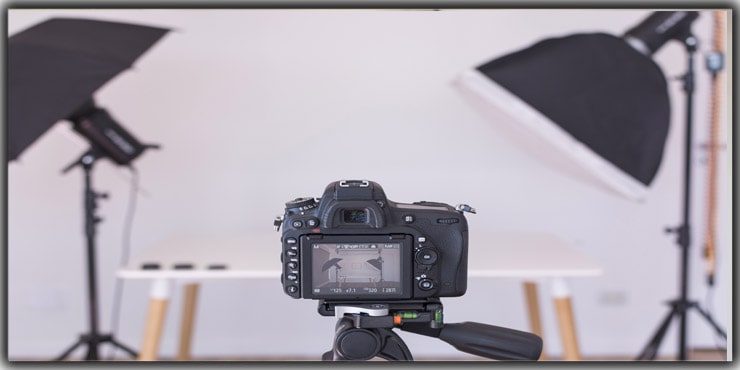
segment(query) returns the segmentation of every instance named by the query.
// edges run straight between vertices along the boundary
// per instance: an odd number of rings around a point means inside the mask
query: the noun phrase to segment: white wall
[[[555,233],[604,265],[605,276],[572,280],[578,335],[584,355],[636,356],[668,309],[663,303],[678,294],[678,248],[662,228],[679,224],[682,169],[683,108],[680,82],[670,82],[674,116],[663,163],[645,203],[637,204],[573,179],[545,165],[502,136],[450,84],[460,71],[547,37],[597,31],[620,34],[650,13],[645,10],[454,10],[430,11],[348,10],[8,10],[9,35],[52,16],[76,16],[141,23],[175,28],[130,70],[118,76],[95,95],[100,104],[143,141],[162,143],[163,151],[146,153],[136,163],[142,180],[132,239],[133,255],[160,240],[177,235],[226,235],[248,233],[274,239],[274,244],[244,246],[277,258],[279,235],[272,230],[272,217],[282,213],[284,202],[298,196],[319,196],[327,183],[344,178],[367,178],[381,183],[391,199],[403,202],[425,200],[472,204],[480,213],[469,217],[472,241],[480,230],[535,230]],[[87,328],[81,170],[60,176],[60,170],[87,148],[85,142],[60,121],[8,168],[8,353],[10,358],[43,358],[55,356]],[[268,355],[317,356],[330,347],[335,320],[317,315],[314,301],[289,299],[276,280],[203,284],[193,351],[197,357]],[[130,174],[104,160],[95,169],[94,187],[112,195],[100,204],[99,257],[102,327],[109,328],[115,270],[119,261]],[[447,321],[475,321],[527,330],[522,292],[517,280],[471,279],[466,296],[445,300]],[[720,273],[712,302],[717,321],[726,328],[730,327],[730,147],[722,152],[719,242]],[[703,239],[704,163],[695,159],[691,294],[704,305],[706,293],[699,243]],[[137,347],[142,337],[148,290],[146,282],[129,282],[125,287],[119,340]],[[696,99],[697,143],[705,142],[709,81],[700,58]],[[455,356],[459,353],[442,341],[401,333],[416,356]],[[669,78],[684,73],[685,57],[680,43],[670,43],[655,56]],[[694,312],[690,317],[690,346],[714,348],[715,340],[708,326]],[[543,301],[546,350],[556,356],[561,348],[550,301]],[[160,351],[165,358],[175,353],[179,311],[172,309]],[[708,49],[711,24],[708,12],[695,23],[703,54]],[[675,326],[661,347],[661,355],[677,352]],[[360,145],[369,156],[348,155]]]

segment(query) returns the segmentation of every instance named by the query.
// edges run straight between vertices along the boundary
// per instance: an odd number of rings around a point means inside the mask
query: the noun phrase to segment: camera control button
[[[291,269],[295,270],[298,266],[297,262],[291,261],[292,262],[288,262],[287,267]]]
[[[306,225],[309,227],[313,228],[318,226],[319,224],[319,220],[314,218],[313,218],[306,220]]]
[[[296,281],[298,278],[297,274],[292,274],[292,273],[287,275],[287,279],[291,281]]]
[[[417,252],[415,257],[417,262],[423,265],[430,265],[435,263],[438,259],[438,255],[433,249],[429,248],[422,248]]]
[[[292,238],[286,238],[286,243],[289,245],[295,245],[297,244],[297,240],[298,239],[290,237]]]
[[[412,215],[405,215],[403,219],[405,223],[413,223],[414,221],[414,216]]]
[[[289,293],[296,293],[298,291],[298,287],[294,285],[291,285],[287,287],[288,294]]]
[[[302,228],[303,226],[303,222],[300,220],[294,220],[292,223],[293,228]]]
[[[291,250],[293,249],[286,251],[286,255],[291,258],[297,257],[298,253],[297,250]]]
[[[423,290],[430,290],[434,288],[434,283],[432,280],[428,279],[421,279],[418,284],[419,288]]]
[[[427,240],[425,236],[419,236],[417,239],[417,240],[419,243],[423,243]]]

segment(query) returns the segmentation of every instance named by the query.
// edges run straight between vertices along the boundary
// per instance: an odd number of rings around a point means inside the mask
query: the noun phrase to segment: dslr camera
[[[294,298],[320,299],[327,301],[358,301],[371,302],[401,300],[416,300],[432,298],[461,296],[466,292],[467,281],[468,227],[464,212],[476,212],[466,204],[455,207],[443,203],[422,201],[409,204],[394,202],[388,199],[379,183],[363,180],[345,180],[329,183],[321,198],[297,198],[286,203],[284,216],[275,218],[275,229],[279,230],[283,223],[281,260],[283,272],[281,278],[284,292]]]
[[[323,316],[335,316],[337,320],[333,348],[322,355],[322,360],[367,360],[378,357],[390,360],[408,361],[414,358],[403,340],[392,329],[398,329],[443,340],[461,351],[493,359],[537,360],[542,350],[542,339],[533,334],[475,322],[444,323],[441,297],[463,296],[467,287],[468,227],[464,212],[476,212],[464,203],[455,207],[443,203],[422,201],[409,204],[390,201],[379,184],[364,180],[344,180],[330,183],[320,198],[298,198],[287,202],[284,215],[276,217],[274,224],[276,232],[285,223],[281,238],[282,285],[285,293],[292,298],[319,299],[318,313]]]

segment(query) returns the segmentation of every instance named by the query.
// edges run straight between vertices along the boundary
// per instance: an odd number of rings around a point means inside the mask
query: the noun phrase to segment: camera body
[[[398,203],[388,200],[379,183],[363,180],[345,180],[329,183],[320,199],[300,198],[287,202],[283,219],[282,246],[281,261],[284,269],[281,278],[284,292],[294,298],[321,299],[328,301],[367,301],[408,300],[460,296],[466,292],[467,282],[468,227],[463,211],[473,210],[461,204],[457,209],[447,204],[432,202]],[[278,230],[281,224],[278,217],[275,225]]]

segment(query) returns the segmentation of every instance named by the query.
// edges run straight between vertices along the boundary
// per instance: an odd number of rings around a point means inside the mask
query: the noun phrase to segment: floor
[[[689,351],[688,356],[688,361],[728,361],[725,350],[702,349]],[[288,358],[284,357],[278,358],[269,358],[271,357],[259,358],[252,357],[250,358],[214,359],[194,359],[200,361],[280,361],[316,361],[316,358]],[[480,357],[468,356],[463,357],[435,358],[416,358],[417,361],[488,361]],[[609,362],[634,361],[634,357],[628,356],[622,357],[585,357],[582,361]],[[664,357],[659,357],[657,361],[676,361],[676,358]],[[558,361],[558,358],[551,358],[550,361]]]
[[[318,360],[314,358],[290,357],[282,357],[278,358],[268,357],[257,357],[241,358],[235,357],[233,358],[195,358],[194,360],[200,362],[215,361],[256,362],[269,362],[308,361],[312,362]],[[724,350],[704,349],[689,350],[688,361],[720,362],[728,360]],[[489,361],[480,357],[468,356],[466,355],[461,357],[429,358],[416,358],[417,361]],[[617,357],[584,357],[582,361],[605,362],[612,362],[633,361],[634,357],[629,356]],[[22,359],[9,359],[12,361],[47,361],[50,359],[39,359],[26,358]],[[676,359],[671,357],[659,357],[657,361],[676,361]],[[550,358],[549,361],[558,361],[558,358]],[[161,361],[172,361],[172,359],[164,358]],[[72,359],[73,361],[80,359]],[[122,358],[119,360],[126,360]]]

